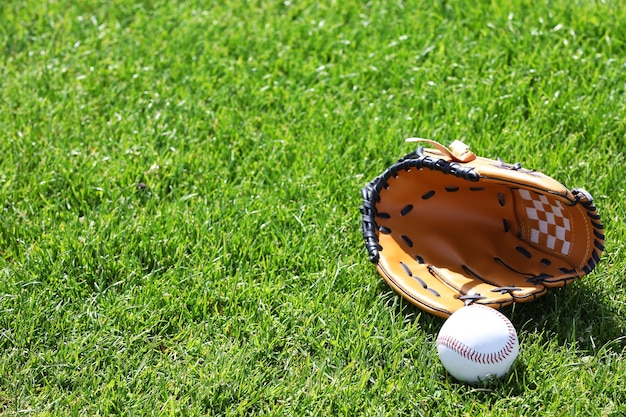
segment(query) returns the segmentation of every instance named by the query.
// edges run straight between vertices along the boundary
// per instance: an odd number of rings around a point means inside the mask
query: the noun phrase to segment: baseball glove
[[[427,141],[436,149],[420,148],[402,158],[363,188],[362,229],[370,259],[386,282],[411,303],[437,316],[446,317],[464,305],[476,303],[498,308],[514,303],[534,300],[546,293],[548,288],[564,286],[591,272],[599,261],[604,245],[603,226],[590,194],[582,189],[569,190],[559,182],[539,172],[522,168],[520,164],[511,164],[476,156],[463,142],[454,141],[449,149],[434,141],[412,138],[406,141]]]

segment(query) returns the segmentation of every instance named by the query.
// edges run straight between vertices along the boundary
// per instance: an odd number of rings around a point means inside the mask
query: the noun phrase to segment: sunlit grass
[[[5,415],[499,415],[623,415],[626,411],[624,355],[624,202],[626,131],[626,9],[621,2],[568,1],[438,2],[288,2],[190,1],[42,2],[10,0],[0,3],[0,197],[3,201],[0,228],[0,409]],[[522,350],[511,375],[496,385],[478,389],[456,383],[446,375],[432,346],[442,320],[421,313],[391,292],[368,262],[360,231],[360,187],[411,149],[402,140],[410,136],[430,137],[445,143],[461,138],[477,153],[539,169],[573,187],[584,187],[594,195],[607,232],[607,251],[595,273],[536,302],[504,310],[518,329]]]

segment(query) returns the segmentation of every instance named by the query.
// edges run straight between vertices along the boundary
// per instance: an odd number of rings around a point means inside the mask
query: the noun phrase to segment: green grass
[[[617,416],[626,414],[624,210],[626,175],[626,7],[619,1],[567,0],[317,2],[303,1],[67,1],[6,0],[0,4],[0,409],[4,415],[441,415],[544,415]],[[412,148],[402,142],[408,136],[430,137],[445,143],[462,138],[479,154],[542,170],[571,187],[582,186],[593,194],[606,226],[607,246],[603,261],[591,276],[536,302],[505,309],[520,334],[521,352],[511,375],[497,384],[475,389],[448,378],[432,345],[442,322],[405,303],[386,286],[367,259],[360,231],[360,187]]]

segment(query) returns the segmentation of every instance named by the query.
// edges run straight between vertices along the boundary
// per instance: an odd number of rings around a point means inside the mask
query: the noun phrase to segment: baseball
[[[516,331],[514,327],[507,317],[495,309],[477,304],[473,304],[462,308],[453,313],[444,323],[436,340],[436,344],[439,357],[445,369],[457,380],[471,384],[492,378],[500,378],[507,373],[516,358],[519,351],[519,343]]]

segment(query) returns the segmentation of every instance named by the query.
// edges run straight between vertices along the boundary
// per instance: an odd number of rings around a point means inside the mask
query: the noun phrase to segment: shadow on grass
[[[543,297],[533,302],[516,304],[502,309],[501,312],[509,318],[517,330],[522,348],[527,335],[536,342],[547,345],[556,342],[560,346],[573,347],[581,358],[610,350],[619,351],[626,347],[626,323],[622,318],[624,313],[619,310],[620,306],[611,301],[609,289],[596,289],[591,282],[580,281],[565,288],[552,289]],[[517,359],[506,378],[489,381],[473,386],[457,381],[444,371],[442,376],[447,384],[459,394],[473,400],[485,403],[496,402],[500,399],[526,395],[528,389],[523,382],[532,378],[525,362]],[[417,321],[422,329],[435,340],[445,320],[425,312],[404,300],[393,300],[402,298],[394,293],[383,282],[380,286],[386,302],[394,304],[397,312],[409,321]]]
[[[605,347],[624,348],[626,344],[624,337],[626,333],[626,324],[623,319],[623,313],[618,310],[619,306],[611,302],[609,289],[591,287],[592,284],[583,280],[564,288],[553,289],[540,299],[530,303],[520,304],[508,308],[503,311],[511,320],[519,333],[530,332],[540,334],[547,340],[557,340],[559,345],[576,344],[577,349],[587,353],[595,352]]]
[[[542,334],[546,340],[557,340],[560,345],[576,343],[578,349],[587,353],[599,350],[604,346],[626,347],[626,323],[623,319],[623,314],[610,300],[609,290],[591,288],[582,280],[568,287],[551,289],[547,294],[535,301],[508,306],[499,310],[510,319],[519,334],[532,333]],[[395,304],[396,311],[407,320],[417,320],[424,331],[436,337],[445,320],[425,312],[401,298],[390,290],[386,283],[382,282],[378,286],[385,295],[386,302]]]

